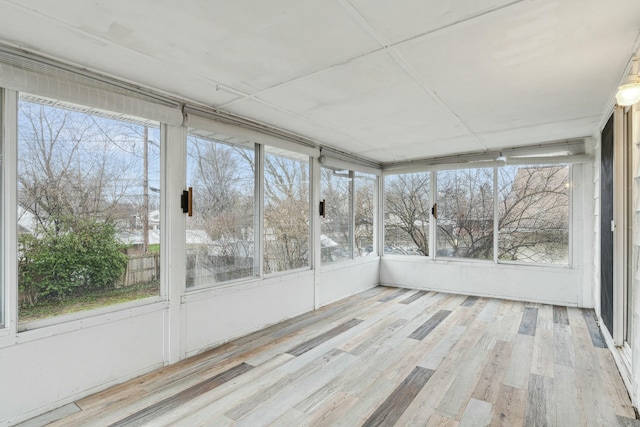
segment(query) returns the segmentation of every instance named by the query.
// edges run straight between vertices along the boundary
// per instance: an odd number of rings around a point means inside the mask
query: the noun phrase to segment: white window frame
[[[488,260],[482,259],[449,257],[437,256],[437,222],[432,213],[430,218],[429,255],[425,256],[385,254],[383,250],[381,256],[406,259],[410,258],[434,261],[473,263],[483,263],[492,262],[496,264],[538,268],[563,269],[575,269],[574,251],[575,209],[576,198],[583,199],[575,190],[575,177],[577,166],[581,169],[581,164],[591,162],[591,156],[583,154],[568,155],[532,157],[517,157],[504,161],[487,160],[484,157],[475,163],[457,163],[449,164],[436,162],[423,164],[415,163],[400,167],[393,166],[383,169],[382,177],[406,173],[427,172],[431,174],[430,179],[431,200],[437,203],[437,172],[460,169],[493,168],[493,197],[494,213],[493,236],[494,241],[493,258]],[[532,165],[550,165],[548,164],[569,165],[569,192],[568,233],[569,237],[568,246],[568,264],[531,263],[519,261],[507,261],[498,259],[499,220],[498,213],[498,195],[497,184],[499,169],[503,166]],[[380,240],[382,241],[381,247],[384,248],[384,215],[386,207],[384,203],[384,184],[382,184],[382,200],[378,205],[380,211],[380,226],[383,227]],[[514,149],[515,153],[526,155],[539,152],[541,147],[528,149],[526,148]],[[579,151],[578,143],[568,143],[569,147],[575,148]]]
[[[118,303],[81,311],[46,318],[23,323],[19,323],[18,258],[17,250],[18,246],[17,226],[18,188],[18,121],[20,92],[5,89],[4,104],[6,112],[4,118],[6,147],[7,151],[3,157],[3,167],[4,188],[6,197],[3,201],[5,212],[3,228],[7,237],[4,242],[6,248],[14,248],[5,252],[3,260],[5,264],[5,283],[11,283],[16,285],[6,286],[5,292],[7,312],[10,316],[10,333],[15,334],[93,317],[152,305],[161,302],[166,302],[169,294],[167,272],[168,262],[161,263],[159,289],[160,295],[131,301],[123,303]],[[167,235],[168,213],[165,190],[161,184],[160,201],[160,226],[161,230],[160,241],[160,247],[165,249],[160,251],[160,260],[167,260],[165,239]],[[159,126],[160,136],[160,180],[162,184],[167,183],[166,172],[167,153],[165,153],[167,146],[166,126],[161,122]],[[80,105],[88,110],[84,113],[92,114],[90,105]]]

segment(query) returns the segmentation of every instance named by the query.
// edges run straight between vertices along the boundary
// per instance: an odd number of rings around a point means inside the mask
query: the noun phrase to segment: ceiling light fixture
[[[638,64],[639,57],[635,55],[632,59],[631,70],[622,85],[620,85],[616,94],[616,101],[619,106],[630,106],[640,101],[640,78]]]

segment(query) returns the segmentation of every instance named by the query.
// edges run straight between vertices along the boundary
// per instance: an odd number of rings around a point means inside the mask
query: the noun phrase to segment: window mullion
[[[431,259],[435,259],[437,250],[436,246],[437,236],[436,237],[437,229],[437,219],[431,213],[429,224],[429,256]],[[432,205],[438,203],[437,190],[437,173],[434,171],[430,171],[430,189]]]
[[[356,247],[355,242],[355,205],[356,201],[355,184],[355,176],[354,172],[350,170],[349,173],[349,189],[350,197],[349,210],[350,208],[349,217],[349,240],[350,244],[349,253],[349,258],[354,260]]]
[[[17,148],[18,100],[18,92],[3,89],[2,94],[2,150],[2,206],[3,248],[2,269],[4,273],[0,285],[0,290],[3,294],[1,310],[5,326],[11,335],[17,334],[18,316],[18,254],[14,248],[18,248],[17,215],[18,188],[17,181],[18,176],[17,172],[18,152]]]
[[[494,217],[493,240],[493,257],[494,263],[498,263],[498,256],[499,222],[498,189],[498,170],[497,166],[494,166],[493,171],[493,199]]]
[[[264,277],[264,256],[265,250],[264,225],[264,145],[260,144],[256,144],[255,151],[255,195],[254,213],[255,217],[254,248],[254,272],[260,277]]]

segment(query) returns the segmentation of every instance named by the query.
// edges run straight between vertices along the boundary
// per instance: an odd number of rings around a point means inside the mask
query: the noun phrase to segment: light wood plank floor
[[[60,426],[131,426],[138,425],[169,426],[361,426],[486,426],[639,426],[621,378],[597,328],[592,310],[383,287],[378,287],[323,308],[234,341],[191,358],[78,401],[61,411],[62,418],[50,424]]]

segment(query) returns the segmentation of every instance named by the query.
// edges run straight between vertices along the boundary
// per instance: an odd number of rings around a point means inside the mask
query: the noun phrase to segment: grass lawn
[[[73,313],[126,302],[159,295],[159,285],[156,281],[143,284],[99,291],[76,296],[71,296],[60,299],[39,302],[32,306],[25,304],[19,308],[19,322],[23,323],[55,316]]]

